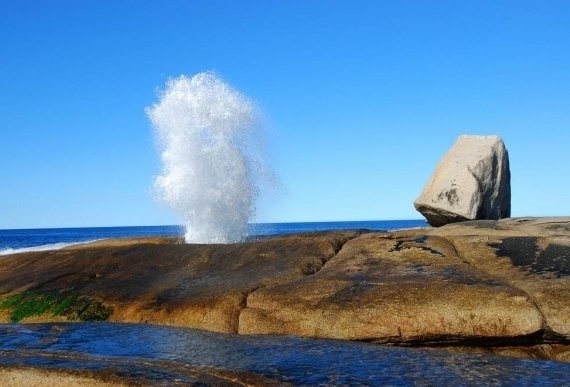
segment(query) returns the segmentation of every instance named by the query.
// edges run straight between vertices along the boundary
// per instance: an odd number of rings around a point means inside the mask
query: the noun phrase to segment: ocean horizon
[[[138,237],[151,237],[166,236],[175,237],[184,235],[184,226],[178,225],[163,225],[159,226],[124,226],[90,227],[49,228],[9,229],[0,229],[0,255],[4,255],[22,252],[54,250],[82,243],[86,243],[104,239]],[[378,220],[356,221],[295,222],[263,223],[251,223],[249,227],[248,238],[295,233],[335,230],[364,229],[375,231],[390,231],[410,228],[427,227],[428,225],[424,219],[413,219],[411,220]]]

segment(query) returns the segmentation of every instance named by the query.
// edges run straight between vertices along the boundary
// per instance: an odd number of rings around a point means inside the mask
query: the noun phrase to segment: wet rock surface
[[[569,361],[567,347],[570,342],[570,277],[569,272],[570,218],[524,218],[465,222],[437,228],[410,230],[387,233],[352,231],[289,235],[227,245],[184,245],[172,240],[154,244],[113,243],[59,251],[15,254],[0,259],[0,290],[3,300],[21,293],[70,295],[89,298],[112,310],[109,321],[162,324],[196,328],[225,333],[294,335],[412,346],[452,346],[456,348],[479,348],[505,354],[519,354]],[[49,312],[23,321],[61,321]],[[8,322],[8,315],[0,314]]]
[[[535,237],[530,237],[523,236],[519,237],[508,237],[503,239],[496,243],[490,243],[489,247],[496,249],[497,256],[509,258],[514,266],[522,268],[527,270],[534,274],[538,274],[550,272],[559,277],[570,275],[570,245],[565,245],[547,242]],[[546,247],[540,247],[541,242],[546,242]]]

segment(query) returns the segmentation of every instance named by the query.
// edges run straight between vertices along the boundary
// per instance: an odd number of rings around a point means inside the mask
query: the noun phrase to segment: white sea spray
[[[257,171],[259,159],[256,154],[256,139],[259,128],[259,110],[251,100],[210,72],[203,72],[190,77],[184,75],[169,80],[160,95],[158,102],[146,110],[157,135],[163,172],[154,180],[156,196],[174,210],[184,222],[186,228],[185,239],[187,243],[228,243],[242,240],[247,234],[249,221],[254,214],[256,198],[258,194]]]

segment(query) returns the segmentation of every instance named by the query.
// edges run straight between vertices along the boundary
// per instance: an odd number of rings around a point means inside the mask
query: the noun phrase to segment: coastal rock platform
[[[336,231],[268,237],[237,244],[219,245],[192,245],[169,238],[155,238],[103,241],[56,251],[13,254],[0,258],[0,317],[5,321],[35,322],[100,320],[168,325],[239,334],[276,334],[363,341],[394,345],[447,347],[451,349],[494,353],[570,361],[570,218],[519,218],[494,221],[470,221],[440,227],[389,232]]]

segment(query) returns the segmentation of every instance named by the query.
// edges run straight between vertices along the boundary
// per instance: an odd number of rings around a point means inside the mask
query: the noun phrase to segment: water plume
[[[183,75],[168,81],[164,90],[160,93],[158,102],[146,110],[158,137],[163,172],[154,181],[157,197],[181,216],[186,226],[185,240],[189,243],[228,243],[242,240],[247,234],[248,222],[254,214],[256,197],[258,192],[256,173],[255,137],[258,130],[258,109],[252,101],[210,72],[203,72],[190,77]]]

